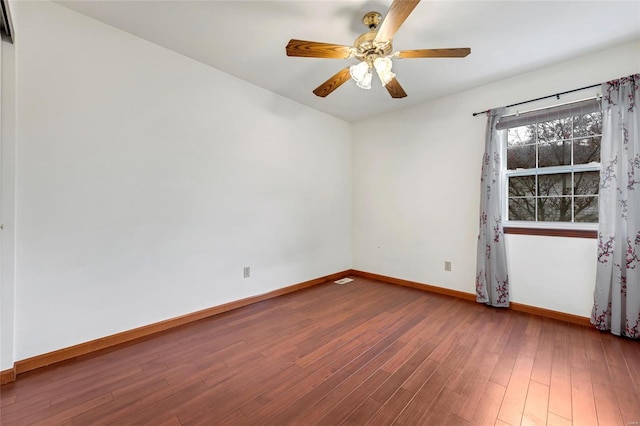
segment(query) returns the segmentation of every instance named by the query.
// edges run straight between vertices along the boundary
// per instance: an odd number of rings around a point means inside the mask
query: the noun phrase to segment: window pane
[[[600,163],[600,147],[601,137],[594,137],[592,138],[588,138],[575,140],[573,144],[574,156],[574,164],[587,164],[593,162]]]
[[[535,145],[521,145],[519,146],[515,146],[507,150],[507,170],[524,169],[528,169],[537,167],[535,159],[536,155],[536,149]]]
[[[535,125],[531,125],[527,126],[524,126],[509,128],[507,134],[507,138],[508,148],[515,146],[517,146],[535,143],[534,137],[535,135]]]
[[[531,197],[525,198],[509,198],[509,205],[508,220],[535,221],[535,198]]]
[[[599,186],[599,172],[576,172],[574,175],[574,195],[593,195],[598,194]]]
[[[535,176],[519,176],[515,177],[509,177],[508,183],[509,193],[509,197],[526,196],[534,197],[536,195],[535,193],[536,185],[535,180]]]
[[[537,125],[538,138],[541,141],[552,141],[572,138],[572,117],[542,122]]]
[[[512,170],[520,168],[526,169],[535,167],[535,125],[523,126],[508,129],[507,136],[507,169]]]
[[[563,173],[559,174],[538,175],[538,196],[555,196],[572,195],[572,186],[571,173]]]
[[[581,137],[595,135],[601,135],[602,131],[602,112],[592,112],[594,113],[580,115],[573,118],[574,128],[574,137]]]
[[[539,158],[538,161],[538,167],[545,167],[563,165],[571,165],[571,141],[566,140],[549,142],[540,140],[538,151]]]
[[[593,223],[598,222],[598,196],[594,196],[590,197],[574,197],[574,222],[591,222]]]
[[[571,217],[572,213],[571,208],[571,197],[540,197],[538,200],[538,215],[537,220],[540,221],[563,222],[571,222],[572,218]]]

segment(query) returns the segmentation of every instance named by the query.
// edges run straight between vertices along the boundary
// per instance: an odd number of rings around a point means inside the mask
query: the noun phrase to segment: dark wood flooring
[[[512,311],[500,310],[450,297],[358,278],[345,286],[327,283],[246,307],[181,327],[146,340],[21,375],[16,382],[1,387],[1,425],[105,425],[109,424],[182,425],[388,424],[429,425],[637,425],[640,420],[640,343],[584,327]]]

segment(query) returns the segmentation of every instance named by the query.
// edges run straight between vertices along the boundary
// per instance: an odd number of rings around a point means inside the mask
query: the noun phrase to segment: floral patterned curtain
[[[478,302],[498,307],[509,307],[509,288],[505,246],[502,219],[502,205],[504,197],[504,193],[501,187],[502,141],[505,132],[496,129],[496,124],[504,114],[506,108],[498,108],[489,111],[486,134],[485,151],[483,158],[481,181],[480,219],[480,229],[477,248],[476,285],[476,298]]]
[[[603,84],[603,123],[601,149],[602,170],[600,179],[598,252],[596,284],[591,322],[598,330],[610,330],[613,334],[640,339],[640,155],[640,73]]]

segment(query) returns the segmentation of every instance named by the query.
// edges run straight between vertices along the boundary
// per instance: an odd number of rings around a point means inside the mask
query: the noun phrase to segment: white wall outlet
[[[249,278],[250,276],[250,268],[249,266],[245,266],[243,269],[243,277],[245,278]]]
[[[445,271],[449,271],[449,273],[452,269],[452,262],[450,261],[445,261],[444,263],[444,267]]]

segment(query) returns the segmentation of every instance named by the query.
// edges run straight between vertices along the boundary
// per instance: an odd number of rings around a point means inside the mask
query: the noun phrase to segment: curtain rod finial
[[[486,114],[490,113],[491,110],[489,109],[484,111],[478,112],[476,112],[472,113],[472,116],[475,117],[482,114]]]

